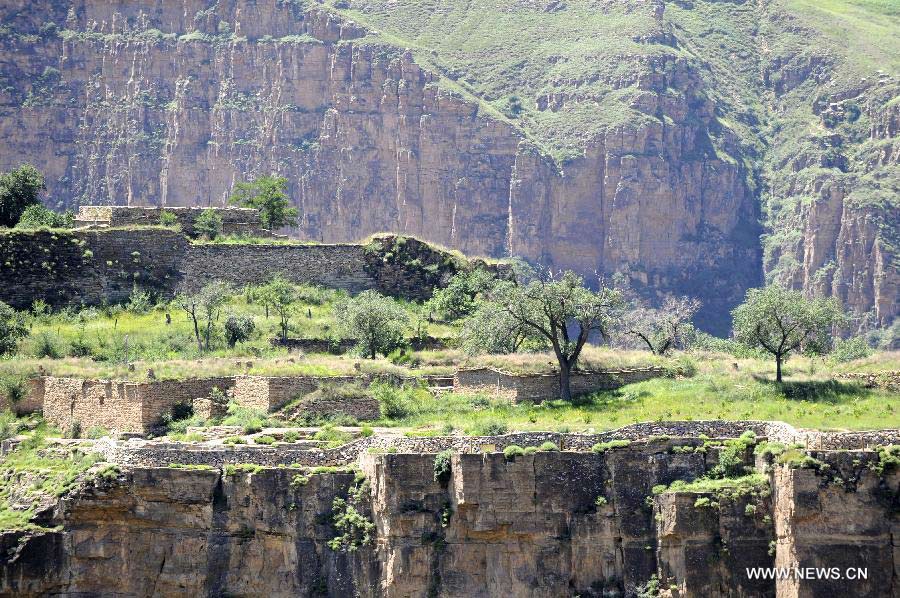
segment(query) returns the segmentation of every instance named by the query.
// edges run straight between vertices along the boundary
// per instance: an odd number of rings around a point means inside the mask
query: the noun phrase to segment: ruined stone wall
[[[205,211],[212,210],[222,219],[222,232],[227,235],[238,234],[254,235],[267,233],[262,226],[259,211],[255,209],[232,207],[218,207],[208,208],[200,207],[110,206],[80,206],[75,221],[75,227],[100,225],[114,227],[141,226],[151,226],[160,225],[161,212],[165,211],[175,216],[183,232],[190,236],[195,236],[194,225],[197,218]]]
[[[516,402],[538,402],[559,396],[559,379],[557,374],[515,374],[491,368],[459,369],[454,376],[454,388],[472,387],[477,388],[491,387],[506,391],[511,391]],[[581,394],[614,389],[626,385],[665,375],[664,368],[649,367],[598,372],[572,372],[570,382],[573,394]]]
[[[42,299],[52,306],[98,304],[104,301],[119,302],[126,300],[135,286],[166,292],[174,288],[178,275],[178,269],[188,245],[187,237],[175,231],[159,228],[140,229],[0,231],[0,300],[19,309],[29,308],[35,300]]]
[[[250,284],[261,284],[267,282],[279,274],[293,283],[316,284],[331,288],[343,289],[353,294],[376,287],[376,280],[366,271],[365,250],[362,245],[296,245],[204,244],[197,244],[189,247],[181,267],[181,288],[192,293],[211,281],[224,281],[239,287]]]
[[[120,432],[143,433],[158,424],[163,414],[170,413],[175,404],[192,405],[194,399],[209,397],[215,387],[224,392],[233,385],[235,379],[226,377],[177,381],[161,381],[142,383],[72,378],[44,377],[43,414],[47,421],[62,430],[70,430],[77,423],[84,432],[95,426]]]

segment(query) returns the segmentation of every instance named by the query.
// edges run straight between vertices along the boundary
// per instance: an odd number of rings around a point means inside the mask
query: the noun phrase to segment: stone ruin
[[[134,206],[80,206],[75,218],[75,228],[152,226],[160,225],[162,212],[166,212],[173,215],[184,233],[191,237],[195,237],[194,223],[203,212],[211,209],[222,219],[224,235],[243,235],[257,237],[271,236],[273,231],[263,228],[259,211],[251,208],[227,207]]]

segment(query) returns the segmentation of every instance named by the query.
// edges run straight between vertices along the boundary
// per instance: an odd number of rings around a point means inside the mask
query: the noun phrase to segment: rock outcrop
[[[888,102],[897,86],[891,77],[871,77],[852,94],[829,79],[851,58],[795,49],[820,35],[780,2],[758,2],[753,6],[698,2],[523,3],[511,0],[499,13],[564,17],[567,10],[601,12],[636,27],[609,33],[622,38],[596,56],[527,54],[523,63],[542,61],[542,84],[521,80],[507,93],[526,90],[543,127],[498,113],[498,91],[477,95],[480,72],[463,73],[445,66],[436,49],[403,40],[406,4],[371,2],[355,5],[287,0],[188,2],[81,0],[77,3],[13,1],[3,5],[0,68],[0,169],[28,160],[48,174],[50,203],[62,208],[90,203],[222,206],[236,181],[272,171],[286,176],[301,216],[296,236],[326,242],[354,241],[378,231],[402,232],[476,254],[523,257],[556,269],[573,268],[591,278],[625,272],[635,287],[651,297],[672,293],[695,295],[704,302],[699,324],[718,333],[727,330],[727,311],[765,275],[816,293],[836,295],[872,325],[889,325],[899,312],[895,205],[897,104]],[[823,133],[804,124],[810,109],[836,130]],[[759,242],[761,216],[768,229],[763,248]],[[564,158],[550,150],[565,146]]]
[[[507,457],[502,454],[455,454],[439,469],[434,454],[366,454],[361,457],[361,471],[304,471],[288,467],[228,466],[224,470],[132,467],[90,479],[34,522],[53,529],[0,533],[0,596],[87,595],[108,592],[137,596],[179,595],[280,596],[632,596],[655,585],[660,596],[834,597],[834,587],[858,597],[891,596],[899,593],[892,566],[900,473],[877,471],[878,456],[870,451],[815,452],[814,467],[775,465],[769,482],[748,493],[681,491],[655,495],[654,485],[702,477],[717,461],[717,451],[672,450],[677,441],[655,440],[599,453],[547,452]],[[869,578],[858,583],[749,578],[747,567],[868,568]]]

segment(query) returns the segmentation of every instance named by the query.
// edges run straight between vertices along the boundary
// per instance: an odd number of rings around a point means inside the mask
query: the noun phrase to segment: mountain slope
[[[407,232],[473,253],[523,256],[555,268],[571,267],[589,275],[622,272],[649,295],[686,292],[704,300],[703,326],[725,332],[728,308],[766,277],[840,298],[873,323],[888,325],[898,312],[897,297],[897,64],[897,11],[885,0],[771,2],[490,0],[486,2],[373,0],[319,4],[295,0],[188,2],[178,6],[159,0],[30,3],[22,0],[2,8],[0,128],[7,142],[0,150],[0,168],[28,159],[48,171],[53,199],[60,205],[103,203],[220,204],[238,179],[273,170],[292,180],[291,193],[302,212],[298,235],[325,241],[355,239],[383,229]]]

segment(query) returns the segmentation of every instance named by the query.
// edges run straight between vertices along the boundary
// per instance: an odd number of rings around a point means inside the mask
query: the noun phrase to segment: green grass
[[[0,530],[29,528],[34,526],[30,522],[35,509],[43,497],[59,497],[74,488],[80,476],[100,460],[99,455],[73,452],[64,457],[41,453],[48,436],[59,434],[39,420],[31,419],[28,423],[28,438],[0,462],[0,516]],[[105,470],[102,475],[110,475],[111,470]]]
[[[707,355],[697,361],[699,373],[691,378],[659,378],[584,397],[575,405],[556,400],[537,405],[524,404],[514,405],[507,399],[480,393],[446,393],[436,398],[422,388],[406,388],[399,399],[398,416],[380,419],[378,425],[408,427],[419,433],[451,427],[469,434],[479,434],[491,422],[503,422],[509,430],[602,431],[637,422],[654,421],[720,419],[729,420],[781,420],[796,426],[821,429],[880,429],[900,426],[900,394],[879,389],[867,389],[855,383],[838,382],[830,379],[831,373],[838,371],[854,371],[854,362],[832,366],[820,360],[800,358],[787,362],[785,384],[774,384],[774,366],[767,361],[748,359],[739,360],[719,355]],[[895,353],[878,355],[859,362],[862,370],[897,369],[898,357]],[[738,364],[738,370],[733,370],[732,363]]]

